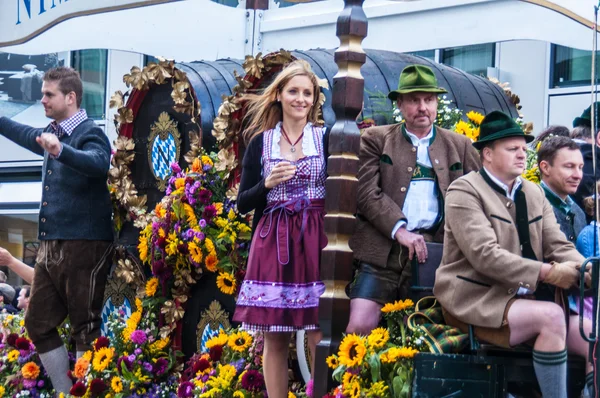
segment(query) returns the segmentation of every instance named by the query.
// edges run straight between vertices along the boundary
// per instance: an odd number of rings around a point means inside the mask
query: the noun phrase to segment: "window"
[[[490,43],[484,44],[445,49],[441,51],[441,63],[452,66],[472,74],[487,76],[487,67],[494,67],[495,57],[495,43]]]
[[[107,73],[107,61],[108,51],[99,49],[75,51],[72,54],[72,67],[80,73],[83,84],[83,93],[82,108],[84,108],[90,118],[98,120],[105,118],[105,114]]]
[[[435,61],[435,50],[425,50],[423,51],[408,52],[406,53],[405,54],[423,57],[428,59],[432,61]]]
[[[151,62],[156,63],[158,64],[159,62],[158,58],[150,55],[144,55],[144,58],[143,65],[146,66]]]
[[[551,58],[552,58],[551,87],[555,88],[560,87],[586,86],[591,84],[591,60],[592,52],[575,49],[558,45],[552,45]],[[596,64],[597,78],[600,76],[598,57],[600,57],[600,52],[597,52]]]
[[[44,72],[53,67],[59,66],[60,62],[57,53],[46,54],[30,56],[7,53],[0,52],[0,117],[5,116],[5,117],[14,118],[18,121],[30,124],[32,115],[38,117],[43,118],[44,114],[39,103],[42,97],[41,92],[42,81]],[[32,111],[26,112],[28,108],[35,106],[37,102],[39,108]]]

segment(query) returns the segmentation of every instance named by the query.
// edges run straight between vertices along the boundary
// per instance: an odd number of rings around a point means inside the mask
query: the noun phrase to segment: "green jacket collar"
[[[558,195],[556,195],[542,180],[541,185],[545,193],[547,199],[553,207],[558,209],[565,214],[571,213],[572,203],[573,205],[573,201],[568,195],[566,201],[562,200]]]

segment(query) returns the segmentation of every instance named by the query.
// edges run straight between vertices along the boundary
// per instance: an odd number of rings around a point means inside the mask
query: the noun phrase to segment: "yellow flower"
[[[216,213],[218,216],[222,214],[223,212],[224,203],[218,202],[213,204],[216,210]]]
[[[337,357],[334,355],[332,355],[326,358],[326,362],[329,368],[334,369],[335,369],[339,366],[339,362]]]
[[[228,343],[229,336],[226,334],[221,330],[218,336],[216,336],[210,339],[206,342],[206,349],[210,349],[215,346],[223,346]]]
[[[161,205],[161,203],[157,203],[155,207],[155,214],[160,218],[164,218],[166,214],[166,209],[164,209]],[[160,231],[159,229],[159,233],[160,235]],[[164,229],[162,232],[164,233]],[[165,235],[161,236],[164,237],[164,236]]]
[[[236,280],[233,274],[221,272],[217,278],[217,286],[222,293],[226,294],[231,295],[235,293],[236,289]]]
[[[147,282],[145,288],[146,295],[149,297],[153,297],[156,293],[158,286],[158,279],[155,277],[151,277]]]
[[[5,393],[5,389],[4,386],[0,386],[0,397],[3,397]],[[65,397],[60,397],[63,398]]]
[[[20,354],[18,350],[14,350],[13,348],[8,354],[8,360],[9,362],[13,362],[17,360],[18,359]]]
[[[381,363],[394,363],[401,359],[406,358],[413,358],[418,351],[414,349],[405,347],[392,347],[387,351],[380,356]]]
[[[203,155],[202,158],[202,164],[205,165],[210,165],[212,167],[214,164],[210,157],[205,155]]]
[[[141,313],[137,311],[136,311],[134,312],[133,312],[128,320],[128,321],[131,325],[135,325],[137,328],[137,326],[141,320]]]
[[[143,306],[142,303],[141,299],[139,297],[135,297],[136,312],[140,314],[141,316],[141,311]],[[138,322],[139,324],[139,319]]]
[[[296,395],[291,392],[288,392],[288,397],[286,398],[296,398]]]
[[[235,391],[233,395],[234,398],[243,398],[245,397],[243,393],[240,391]]]
[[[344,387],[345,393],[349,393],[350,389],[352,385],[355,381],[358,381],[358,376],[347,372],[343,374],[342,380],[342,384]]]
[[[114,353],[114,348],[104,347],[97,351],[94,357],[92,364],[94,370],[100,372],[106,369],[110,363],[113,357]]]
[[[231,222],[232,221],[236,218],[236,215],[234,211],[232,210],[234,209],[230,209],[228,213],[228,218]]]
[[[381,312],[385,313],[401,311],[410,308],[414,306],[414,302],[409,299],[405,299],[407,300],[400,300],[393,303],[387,303],[381,310]]]
[[[340,345],[338,359],[339,357],[339,363],[348,367],[361,366],[366,353],[365,339],[355,334],[350,334],[345,336]]]
[[[193,208],[189,204],[185,203],[183,207],[184,207],[184,211],[186,215],[188,223],[189,223],[192,228],[198,224],[196,216]]]
[[[194,242],[189,242],[188,245],[189,252],[192,259],[195,263],[201,264],[203,259],[203,255],[201,250],[199,246]]]
[[[214,244],[210,238],[206,238],[204,242],[205,247],[207,251],[208,252],[210,253],[215,252],[215,248]]]
[[[40,369],[39,367],[36,363],[32,362],[28,362],[23,366],[22,370],[22,374],[25,379],[36,380],[40,373]]]
[[[388,342],[389,338],[389,333],[387,329],[383,328],[375,328],[370,334],[367,339],[368,346],[371,348],[376,349],[382,348]]]
[[[239,375],[238,379],[238,383],[241,383],[242,380],[244,375],[246,374],[247,370],[245,370]]]
[[[248,332],[242,331],[233,334],[229,337],[228,342],[228,346],[232,348],[233,350],[238,352],[242,352],[248,348],[249,348],[252,343],[252,336],[247,333]]]
[[[91,362],[93,353],[92,352],[91,350],[87,350],[82,356],[82,358],[84,358],[88,360],[88,362]]]
[[[166,337],[166,338],[158,340],[152,343],[149,347],[152,353],[153,352],[157,352],[162,350],[168,345],[169,341],[169,337]]]
[[[212,272],[216,272],[217,271],[218,259],[215,252],[210,252],[210,254],[206,257],[205,262],[206,267],[208,271]]]
[[[140,234],[138,248],[140,259],[142,262],[146,262],[148,258],[148,243],[146,237]]]
[[[237,371],[236,371],[235,367],[229,364],[223,365],[219,364],[218,369],[218,373],[220,378],[221,378],[227,382],[227,384],[230,384],[231,382],[235,377]]]
[[[177,178],[175,182],[175,185],[176,189],[184,188],[185,186],[185,178]]]
[[[122,381],[118,376],[114,376],[111,380],[111,386],[112,390],[116,393],[120,393],[123,389],[123,386]]]
[[[354,381],[351,386],[349,392],[348,391],[349,398],[359,398],[361,394],[361,387],[359,381]]]
[[[371,385],[371,386],[367,392],[367,397],[371,398],[378,398],[383,397],[389,395],[388,392],[388,387],[385,383],[384,381],[380,381]]]
[[[483,120],[485,116],[480,113],[473,111],[471,111],[466,114],[466,116],[467,118],[476,125],[479,126]]]

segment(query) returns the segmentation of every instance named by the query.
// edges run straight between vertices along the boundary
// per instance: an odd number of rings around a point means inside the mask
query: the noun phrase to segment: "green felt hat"
[[[398,89],[390,92],[387,97],[393,101],[397,100],[398,95],[414,92],[447,93],[447,90],[439,86],[435,75],[433,71],[430,67],[423,65],[409,65],[403,69],[400,75]]]
[[[581,127],[579,126],[591,127],[591,105],[582,112],[581,116],[577,117],[573,121],[573,127]],[[600,122],[600,102],[595,102],[594,105],[595,112],[595,116],[596,120]],[[594,126],[597,128],[599,126]]]
[[[504,138],[515,137],[523,137],[528,144],[535,139],[532,135],[525,134],[522,129],[511,117],[500,111],[494,111],[485,116],[480,125],[479,140],[473,143],[474,147],[480,150],[488,143]]]

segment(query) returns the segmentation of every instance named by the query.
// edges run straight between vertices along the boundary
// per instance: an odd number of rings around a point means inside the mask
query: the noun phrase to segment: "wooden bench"
[[[415,359],[412,396],[420,398],[462,397],[503,398],[509,393],[515,397],[541,397],[534,371],[531,348],[524,346],[506,349],[477,341],[470,329],[469,337],[470,341],[469,347],[461,354],[445,354],[441,355],[426,353],[418,354]],[[428,262],[424,267],[413,261],[410,295],[415,302],[422,297],[433,295],[433,287],[435,279],[435,272],[439,264]],[[584,375],[585,363],[581,357],[569,356],[567,365],[569,378],[568,385],[570,397],[578,397],[584,385]]]

